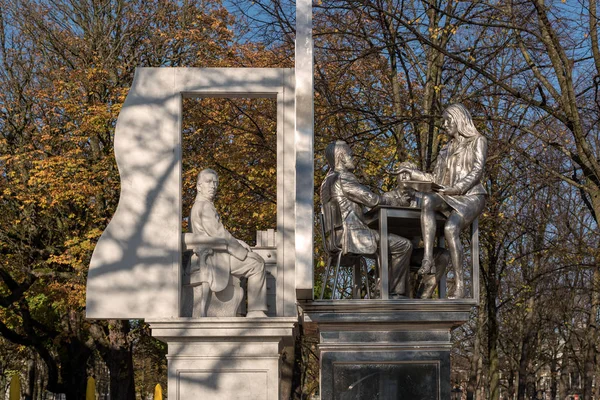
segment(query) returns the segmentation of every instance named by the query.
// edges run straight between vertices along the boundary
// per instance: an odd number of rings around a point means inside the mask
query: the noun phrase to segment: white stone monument
[[[87,288],[87,317],[97,319],[144,319],[150,324],[154,336],[168,343],[169,377],[168,395],[172,399],[280,399],[280,356],[283,346],[290,343],[297,319],[296,298],[312,298],[313,134],[311,2],[299,0],[297,69],[258,69],[138,68],[131,88],[119,116],[115,131],[115,154],[121,177],[121,194],[117,210],[94,250],[89,270]],[[201,318],[182,317],[182,267],[181,141],[182,99],[190,97],[247,98],[275,98],[277,103],[277,221],[276,264],[272,269],[276,287],[274,318],[211,317]]]
[[[89,269],[87,289],[87,318],[175,318],[181,315],[182,244],[181,223],[183,215],[181,201],[181,135],[182,101],[183,97],[262,97],[275,98],[277,102],[277,235],[277,273],[278,299],[276,315],[282,317],[296,317],[296,275],[312,277],[312,264],[301,266],[311,270],[310,274],[296,272],[296,153],[294,130],[294,75],[291,69],[208,69],[186,68],[139,68],[118,119],[115,134],[115,154],[121,176],[121,196],[116,212],[95,248]],[[312,285],[312,279],[308,282],[302,282],[305,286]]]
[[[168,343],[169,380],[168,395],[170,399],[277,399],[281,397],[280,368],[282,347],[290,342],[297,319],[296,298],[312,299],[313,279],[313,101],[312,8],[310,0],[298,0],[297,5],[296,69],[253,69],[138,68],[131,88],[119,116],[115,131],[115,155],[121,177],[121,195],[116,213],[97,244],[90,265],[87,287],[87,317],[97,319],[144,319],[150,324],[154,336]],[[181,141],[182,99],[187,97],[252,98],[275,98],[277,103],[277,215],[276,260],[270,270],[275,286],[275,317],[250,319],[233,317],[221,318],[214,317],[196,318],[183,317],[182,290],[182,249],[185,245],[181,230],[182,213],[181,196]]]
[[[283,342],[291,338],[294,325],[297,321],[295,284],[296,276],[295,238],[296,182],[294,119],[294,80],[293,69],[206,69],[184,68],[139,68],[117,122],[115,134],[115,154],[121,176],[121,196],[116,213],[97,244],[90,265],[87,290],[87,318],[126,319],[142,318],[149,322],[155,336],[169,343],[169,397],[173,399],[190,399],[205,396],[212,399],[251,398],[279,398],[279,360]],[[277,216],[276,317],[252,319],[238,318],[182,318],[182,277],[181,135],[182,103],[183,97],[269,97],[277,100],[278,195]],[[253,385],[259,392],[254,392],[244,385],[251,378],[265,381],[265,385]]]

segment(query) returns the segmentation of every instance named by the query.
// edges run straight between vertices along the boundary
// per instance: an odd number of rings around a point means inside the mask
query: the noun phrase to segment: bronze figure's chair
[[[352,297],[356,299],[361,297],[361,266],[364,267],[366,292],[367,297],[371,299],[371,291],[369,283],[368,266],[363,257],[376,258],[376,255],[348,254],[342,254],[341,240],[343,232],[342,220],[339,206],[334,202],[328,202],[322,205],[322,209],[319,215],[319,220],[323,245],[327,256],[327,261],[326,270],[323,279],[320,297],[321,301],[324,297],[331,272],[331,269],[335,262],[333,286],[331,288],[331,298],[334,300],[339,277],[340,267],[352,267]],[[342,294],[340,291],[339,295],[341,299]]]

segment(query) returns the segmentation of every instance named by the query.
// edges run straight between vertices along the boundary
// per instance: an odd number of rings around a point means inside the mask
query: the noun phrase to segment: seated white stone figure
[[[189,225],[192,235],[188,234],[184,237],[188,247],[194,250],[189,269],[189,285],[195,288],[193,294],[193,309],[192,316],[235,316],[243,294],[238,284],[234,284],[232,278],[247,278],[248,304],[247,317],[266,317],[267,303],[264,261],[261,256],[253,252],[246,243],[233,237],[223,225],[213,203],[218,187],[218,174],[209,168],[199,172],[197,183],[197,195],[190,214]],[[231,303],[230,307],[221,307],[221,311],[216,311],[211,314],[208,302],[223,303]],[[184,300],[184,307],[189,308],[189,300],[187,307]],[[212,294],[209,299],[209,289]],[[184,315],[190,313],[184,311]]]

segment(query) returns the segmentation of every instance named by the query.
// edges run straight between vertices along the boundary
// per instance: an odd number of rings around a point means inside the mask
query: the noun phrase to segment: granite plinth
[[[280,383],[280,357],[284,342],[291,340],[297,318],[213,318],[208,317],[200,319],[183,318],[147,320],[152,330],[152,335],[168,344],[168,399],[186,400],[203,398],[219,400],[240,399],[256,400],[265,399],[279,399],[281,394]]]
[[[470,300],[334,300],[301,302],[305,332],[315,331],[319,334],[320,376],[320,388],[321,400],[346,399],[371,399],[375,400],[409,398],[428,400],[450,399],[450,368],[451,330],[467,321],[474,302]]]

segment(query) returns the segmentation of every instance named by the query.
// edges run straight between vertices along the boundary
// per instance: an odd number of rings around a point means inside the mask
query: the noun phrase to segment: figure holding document
[[[463,298],[465,293],[463,263],[463,251],[460,240],[460,232],[471,224],[481,213],[485,205],[486,191],[481,182],[487,155],[487,139],[476,130],[470,114],[461,104],[452,104],[443,113],[444,120],[442,129],[451,138],[439,153],[432,175],[413,168],[400,168],[396,173],[409,175],[412,181],[432,182],[431,191],[422,193],[421,227],[423,235],[424,255],[419,274],[430,274],[435,273],[433,254],[436,227],[435,212],[439,211],[447,216],[444,233],[454,269],[456,285],[453,298]]]

